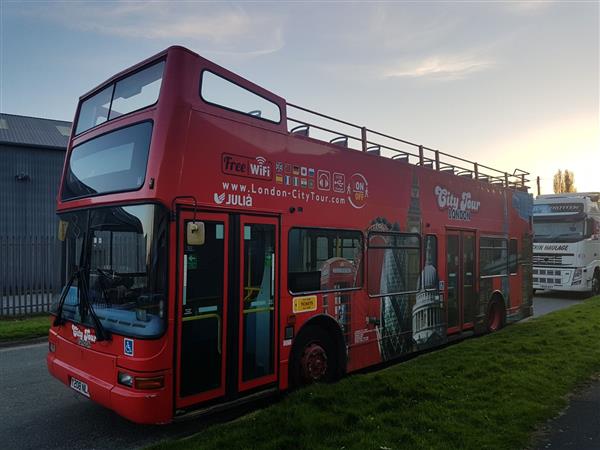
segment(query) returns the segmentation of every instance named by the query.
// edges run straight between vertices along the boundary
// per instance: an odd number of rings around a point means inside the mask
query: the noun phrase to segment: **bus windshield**
[[[59,218],[67,223],[66,252],[67,278],[78,272],[82,274],[68,288],[61,313],[62,318],[93,327],[94,323],[90,311],[86,311],[86,302],[79,302],[84,294],[105,330],[130,337],[153,337],[161,335],[164,329],[166,305],[165,301],[166,271],[166,235],[168,216],[165,209],[157,205],[136,205],[83,210],[62,214]],[[78,291],[86,288],[86,292]]]
[[[587,237],[585,234],[585,220],[557,221],[558,220],[549,221],[541,221],[537,219],[533,222],[534,234],[534,242],[555,242],[559,243],[576,242]]]
[[[121,192],[139,189],[144,184],[152,131],[152,122],[147,121],[119,129],[87,141],[73,148],[68,161],[67,170],[63,185],[62,200],[69,200],[77,198],[113,192]]]

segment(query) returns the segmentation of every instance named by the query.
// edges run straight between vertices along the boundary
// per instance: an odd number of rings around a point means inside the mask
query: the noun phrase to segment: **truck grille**
[[[533,265],[552,266],[559,266],[564,265],[563,258],[566,255],[552,254],[533,254]]]
[[[536,284],[557,285],[561,285],[562,281],[562,271],[558,269],[548,269],[544,268],[534,267],[532,270],[533,279],[533,283]]]

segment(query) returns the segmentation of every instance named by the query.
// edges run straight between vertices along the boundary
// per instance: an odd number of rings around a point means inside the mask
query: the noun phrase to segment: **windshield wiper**
[[[80,272],[78,287],[78,289],[81,284],[81,288],[79,289],[80,295],[80,307],[83,306],[81,303],[84,302],[88,312],[90,314],[95,325],[96,336],[98,341],[110,340],[111,336],[109,332],[105,330],[105,329],[101,322],[97,316],[93,307],[89,299],[89,292],[87,284],[86,274],[87,270],[83,269]]]
[[[80,270],[74,271],[65,286],[60,296],[56,312],[56,316],[52,326],[58,326],[62,325],[66,322],[62,317],[62,312],[64,303],[72,285],[76,278],[78,278]]]
[[[111,334],[106,330],[97,316],[91,303],[89,300],[89,293],[87,285],[86,276],[87,269],[81,268],[73,273],[61,294],[55,320],[54,321],[54,326],[59,326],[65,323],[62,313],[64,303],[70,289],[75,279],[77,279],[78,283],[77,290],[78,288],[80,314],[82,318],[84,317],[83,308],[85,307],[92,318],[96,335],[98,341],[110,340]]]

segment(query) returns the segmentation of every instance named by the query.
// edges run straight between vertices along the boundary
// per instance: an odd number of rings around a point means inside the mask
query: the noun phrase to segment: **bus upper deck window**
[[[117,117],[153,104],[158,100],[164,66],[164,61],[162,61],[130,76],[116,83],[109,119]]]
[[[108,120],[109,110],[114,86],[111,85],[98,93],[81,104],[79,115],[76,128],[76,135],[86,130],[94,127]]]
[[[278,105],[255,93],[245,88],[219,76],[209,71],[205,70],[202,75],[201,88],[201,97],[205,102],[244,114],[250,116],[276,123],[281,122],[281,112]]]
[[[81,104],[76,127],[76,135],[103,123],[121,116],[141,109],[154,104],[158,100],[165,63],[165,61],[161,61],[125,77],[116,82],[109,85],[94,95],[86,99]]]

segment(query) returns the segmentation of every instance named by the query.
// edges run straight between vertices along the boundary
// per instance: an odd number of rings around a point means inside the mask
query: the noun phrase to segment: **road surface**
[[[114,449],[143,447],[167,438],[173,438],[194,433],[207,425],[206,421],[194,421],[166,426],[142,426],[131,423],[69,389],[48,374],[45,361],[47,343],[0,349],[0,445],[4,448],[37,449]],[[546,295],[534,298],[534,315],[538,316],[577,303],[583,300]]]

